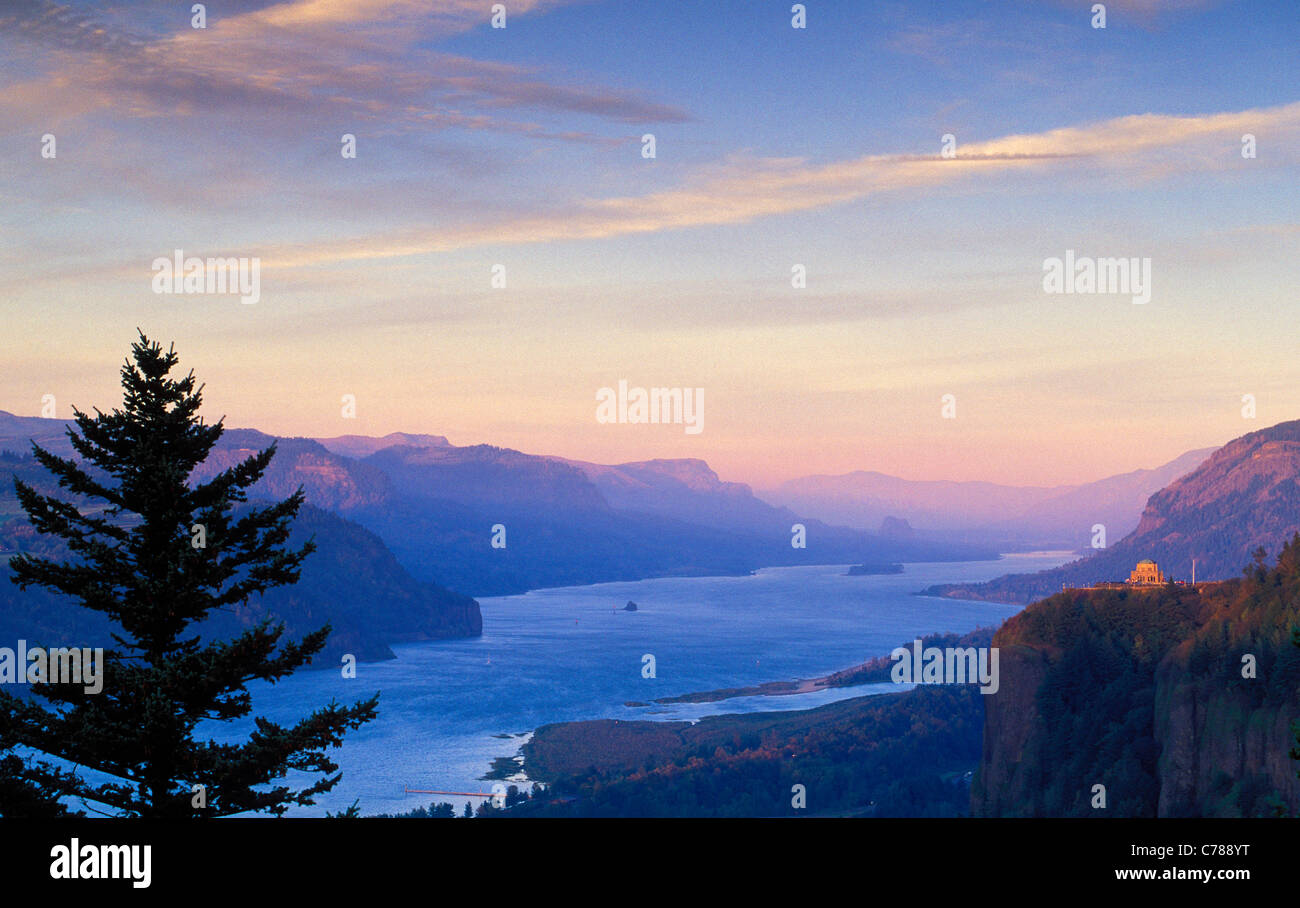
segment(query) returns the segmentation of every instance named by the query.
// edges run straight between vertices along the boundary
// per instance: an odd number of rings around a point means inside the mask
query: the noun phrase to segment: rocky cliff
[[[1259,561],[1240,579],[1192,589],[1171,586],[1143,591],[1090,591],[1059,594],[1037,603],[1006,622],[993,641],[1000,650],[1001,685],[998,693],[987,697],[982,762],[972,789],[972,814],[979,816],[1266,816],[1282,811],[1300,814],[1300,765],[1289,754],[1296,741],[1291,725],[1300,715],[1300,651],[1291,641],[1291,629],[1300,624],[1300,536],[1284,547],[1273,568]],[[1097,785],[1105,786],[1105,808],[1095,807]]]

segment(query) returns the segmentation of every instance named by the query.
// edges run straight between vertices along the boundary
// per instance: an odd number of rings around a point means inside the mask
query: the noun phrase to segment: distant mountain
[[[879,532],[885,536],[893,536],[907,538],[913,538],[915,535],[915,530],[906,519],[891,516],[887,516],[882,520]]]
[[[912,481],[873,471],[856,471],[840,475],[817,475],[791,480],[761,494],[774,503],[818,515],[823,519],[863,529],[879,526],[886,517],[906,519],[913,527],[925,529],[968,529],[982,526],[1009,513],[1021,513],[1060,490],[1032,487],[1015,487],[986,482]]]
[[[755,526],[775,521],[783,526],[787,535],[795,516],[756,499],[748,485],[722,481],[706,462],[698,459],[661,459],[612,465],[605,465],[555,458],[550,459],[579,469],[613,509],[661,515],[722,529],[752,531]]]
[[[296,639],[328,622],[334,628],[325,648],[316,658],[315,667],[334,667],[343,653],[353,653],[361,662],[393,657],[390,643],[480,635],[482,624],[478,604],[472,599],[411,577],[375,534],[330,512],[306,504],[293,523],[289,544],[296,547],[313,538],[317,548],[304,562],[299,583],[250,599],[248,605],[212,615],[201,629],[212,637],[228,637],[268,615],[285,623],[287,637]],[[48,494],[63,494],[34,459],[0,453],[0,575],[0,639],[52,640],[71,645],[111,645],[108,622],[64,597],[56,597],[36,589],[21,591],[9,580],[8,557],[20,551],[58,559],[69,553],[36,533],[18,507],[11,477],[17,476]]]
[[[391,484],[392,498],[383,504],[357,508],[348,514],[383,537],[414,573],[481,595],[517,592],[532,588],[660,576],[746,573],[762,566],[883,560],[956,560],[997,558],[993,548],[927,541],[898,542],[809,520],[757,500],[745,485],[721,482],[703,461],[655,461],[614,466],[595,465],[482,445],[440,448],[395,446],[380,450],[360,463],[384,472]],[[792,525],[805,524],[807,548],[791,548]],[[505,547],[492,548],[492,526],[505,527]]]
[[[826,561],[828,547],[847,552],[866,544],[878,551],[880,560],[927,561],[953,560],[954,553],[966,552],[968,557],[996,557],[996,550],[988,545],[971,546],[915,536],[886,521],[877,533],[866,533],[845,527],[831,526],[807,514],[772,505],[756,496],[747,484],[722,481],[704,461],[696,459],[661,459],[612,465],[555,460],[580,468],[613,509],[670,518],[735,533],[755,535],[789,549],[791,526],[800,522],[808,529],[810,556]],[[774,551],[772,564],[807,563],[791,548],[788,556],[785,551]]]
[[[363,458],[386,448],[397,446],[430,447],[436,448],[449,447],[450,443],[446,437],[423,434],[414,434],[395,432],[379,438],[359,435],[348,435],[315,439],[324,447],[333,453],[353,458]]]
[[[208,458],[195,472],[194,479],[203,481],[275,443],[277,452],[263,478],[250,492],[254,497],[281,499],[291,494],[301,485],[308,501],[318,507],[345,514],[364,505],[380,505],[392,497],[392,482],[383,471],[352,459],[332,453],[319,442],[304,438],[276,438],[255,430],[234,429],[225,431]]]
[[[252,429],[228,430],[197,476],[202,479],[275,442],[278,453],[251,496],[281,499],[302,485],[310,503],[348,518],[378,535],[397,558],[418,579],[478,595],[499,595],[543,587],[668,576],[746,573],[762,566],[791,564],[992,559],[998,556],[992,547],[928,540],[892,540],[804,519],[754,498],[746,485],[721,482],[703,461],[656,461],[610,467],[572,462],[486,445],[452,446],[439,436],[390,435],[380,440],[354,436],[341,445],[336,439],[275,438]],[[791,526],[801,522],[807,527],[807,549],[791,548]],[[329,446],[358,451],[376,449],[361,460],[329,450]],[[504,548],[492,547],[493,527],[504,526]]]
[[[301,485],[312,505],[337,514],[377,534],[405,569],[418,579],[476,595],[496,595],[543,587],[664,576],[744,573],[765,566],[995,559],[1005,539],[985,529],[958,538],[929,531],[903,505],[913,491],[934,511],[947,499],[952,514],[969,508],[979,520],[995,513],[1007,520],[1006,494],[1018,496],[1022,505],[1043,498],[1043,490],[1010,489],[985,483],[914,483],[862,473],[901,491],[888,497],[888,508],[859,529],[837,526],[810,506],[775,507],[741,483],[725,482],[701,459],[670,459],[603,465],[535,455],[487,445],[454,446],[443,436],[396,433],[383,437],[277,438],[253,429],[228,429],[196,478],[206,477],[276,442],[278,452],[262,481],[250,491],[255,498],[285,498]],[[0,416],[0,449],[28,450],[30,437],[40,437],[57,451],[68,454],[62,421]],[[1178,470],[1177,462],[1159,471],[1143,471],[1094,484],[1099,489],[1152,482],[1150,475]],[[794,525],[803,525],[806,548],[791,547]],[[1052,493],[1066,502],[1074,487]]]
[[[811,476],[790,481],[762,494],[766,499],[834,523],[861,528],[877,527],[887,518],[899,518],[933,538],[979,541],[1004,548],[1028,546],[1082,548],[1090,544],[1093,524],[1104,524],[1111,539],[1120,538],[1136,527],[1148,496],[1200,465],[1215,449],[1193,450],[1160,467],[1133,471],[1086,484],[1051,487],[1010,486],[985,482],[911,481],[875,472],[860,471],[836,476]]]
[[[1079,586],[1105,580],[1124,580],[1138,559],[1152,558],[1168,576],[1190,580],[1192,558],[1197,560],[1197,580],[1226,579],[1237,575],[1259,546],[1274,555],[1300,526],[1300,421],[1291,421],[1242,436],[1219,449],[1197,468],[1151,496],[1136,529],[1119,542],[1091,556],[1049,571],[1023,575],[1008,575],[983,584],[934,586],[927,593],[1025,603],[1061,590],[1062,585]]]
[[[379,469],[389,476],[396,491],[403,495],[458,503],[488,509],[498,508],[513,513],[541,508],[581,511],[607,512],[611,507],[581,471],[552,459],[487,445],[465,447],[423,448],[400,446],[383,449],[365,460],[364,464]]]
[[[17,416],[6,411],[0,410],[0,454],[6,451],[19,455],[28,454],[31,450],[33,440],[45,448],[63,456],[71,456],[72,450],[65,433],[66,427],[73,425],[72,420]]]
[[[1109,539],[1121,538],[1136,527],[1149,497],[1175,480],[1193,471],[1215,453],[1216,448],[1205,448],[1188,452],[1158,468],[1136,470],[1072,488],[1063,494],[1055,495],[1025,512],[990,524],[992,532],[1010,531],[1015,524],[1023,522],[1025,528],[1021,533],[1024,538],[1034,533],[1047,541],[1057,538],[1074,547],[1087,548],[1090,544],[1094,524],[1104,525]]]

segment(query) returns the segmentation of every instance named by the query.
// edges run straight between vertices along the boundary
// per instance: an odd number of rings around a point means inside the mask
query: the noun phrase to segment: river
[[[743,577],[667,578],[540,590],[519,595],[481,599],[484,634],[474,639],[396,645],[396,660],[358,665],[356,679],[344,679],[339,670],[303,671],[275,685],[252,685],[255,713],[285,724],[334,698],[347,703],[380,691],[379,718],[349,735],[343,747],[331,754],[344,773],[341,782],[313,808],[294,810],[290,815],[316,815],[357,802],[364,814],[405,811],[433,800],[453,801],[459,811],[470,798],[403,793],[405,788],[469,792],[490,792],[492,783],[481,781],[493,758],[514,756],[527,733],[543,723],[595,718],[692,719],[708,714],[806,708],[887,689],[892,685],[833,689],[780,697],[749,697],[702,704],[629,707],[626,702],[781,680],[813,678],[880,656],[914,637],[937,632],[961,632],[999,623],[1021,607],[912,595],[933,583],[981,581],[1001,575],[1047,569],[1072,559],[1066,552],[1011,554],[998,561],[907,564],[904,574],[848,577],[845,565],[768,568]],[[202,728],[221,741],[251,725]],[[655,678],[642,677],[647,654],[654,657]],[[638,604],[635,612],[621,610],[629,600]]]

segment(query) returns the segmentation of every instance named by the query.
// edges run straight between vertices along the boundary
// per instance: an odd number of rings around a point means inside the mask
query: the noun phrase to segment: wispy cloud
[[[561,209],[437,231],[410,230],[331,244],[282,250],[268,257],[267,266],[294,266],[329,260],[379,258],[451,251],[467,247],[599,238],[712,225],[744,223],[758,218],[828,207],[895,190],[934,188],[978,176],[983,178],[1025,171],[1065,170],[1083,160],[1094,166],[1135,169],[1146,177],[1175,171],[1231,168],[1241,161],[1234,151],[1243,132],[1292,135],[1290,142],[1276,141],[1277,148],[1295,148],[1300,126],[1299,102],[1279,107],[1192,116],[1145,114],[1028,134],[1016,134],[962,146],[955,158],[913,155],[873,155],[816,165],[803,160],[735,156],[700,172],[679,187],[651,194],[583,200]],[[1214,144],[1215,154],[1206,154],[1204,143]]]
[[[0,41],[34,44],[51,49],[46,70],[34,78],[5,85],[0,110],[9,121],[72,117],[103,111],[132,118],[167,117],[182,119],[196,114],[275,117],[284,125],[331,119],[376,123],[388,130],[443,128],[499,131],[538,138],[586,141],[608,139],[580,129],[556,128],[506,115],[505,110],[577,114],[624,123],[682,122],[686,112],[621,89],[563,84],[538,69],[428,50],[423,43],[487,24],[491,6],[466,0],[423,2],[297,0],[223,18],[211,4],[207,29],[192,29],[186,19],[168,33],[146,34],[126,30],[121,24],[45,0],[12,0],[0,17]],[[565,0],[518,0],[510,4],[510,16],[524,15],[558,6]]]

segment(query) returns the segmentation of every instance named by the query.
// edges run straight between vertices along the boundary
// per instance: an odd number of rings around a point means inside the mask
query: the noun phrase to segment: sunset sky
[[[35,416],[52,393],[60,415],[121,402],[116,372],[138,327],[176,348],[206,384],[207,416],[288,436],[422,432],[604,463],[675,456],[705,458],[723,478],[764,486],[799,475],[869,469],[915,479],[980,479],[1017,484],[1069,484],[1157,464],[1300,414],[1300,52],[1300,7],[1292,0],[1116,0],[1107,4],[1107,28],[1093,29],[1091,3],[1041,0],[898,2],[807,0],[807,29],[791,28],[791,2],[704,0],[700,2],[506,1],[506,28],[491,28],[491,1],[312,0],[211,2],[197,30],[186,2],[76,3],[0,1],[0,409]],[[151,262],[178,249],[195,256],[258,256],[262,297],[154,294]],[[623,379],[632,385],[704,388],[704,427],[598,424],[596,392]],[[1080,256],[1151,258],[1153,296],[1045,294],[1042,263],[1069,250]],[[791,287],[792,265],[807,266],[807,288]],[[957,418],[941,419],[942,395],[955,395]],[[342,134],[356,135],[356,159],[340,155]],[[342,395],[356,395],[357,418],[341,417]],[[956,158],[940,156],[942,135],[956,136]],[[1255,395],[1257,418],[1242,418],[1242,395]],[[1256,136],[1257,158],[1242,157],[1245,133]],[[505,265],[506,288],[490,286],[495,264]],[[645,133],[655,135],[655,159],[641,156]],[[44,135],[55,136],[56,157],[41,157]]]

